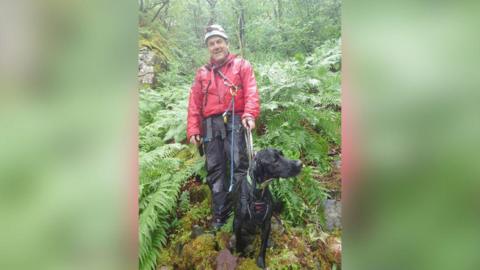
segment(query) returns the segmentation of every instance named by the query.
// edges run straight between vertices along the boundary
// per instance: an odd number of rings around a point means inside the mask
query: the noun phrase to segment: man
[[[248,157],[246,153],[246,145],[243,130],[255,128],[255,119],[259,114],[259,100],[256,82],[252,68],[249,62],[229,52],[228,36],[220,25],[209,25],[206,30],[204,40],[210,54],[210,63],[200,68],[197,72],[190,93],[188,110],[187,135],[189,142],[198,146],[203,139],[204,150],[206,158],[207,182],[212,192],[213,228],[217,229],[224,225],[232,209],[231,200],[228,192],[229,188],[234,196],[237,192],[239,185],[246,177],[248,166]],[[226,174],[232,158],[233,158],[233,184]],[[233,157],[231,154],[233,135]]]

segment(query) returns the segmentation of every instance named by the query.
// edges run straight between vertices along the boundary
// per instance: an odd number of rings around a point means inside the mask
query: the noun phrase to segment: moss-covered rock
[[[186,244],[183,248],[182,255],[176,259],[179,269],[215,269],[217,253],[219,253],[215,249],[215,237],[211,234],[203,234],[192,241]]]
[[[300,260],[297,256],[294,251],[289,249],[290,248],[283,248],[280,250],[276,250],[278,251],[273,254],[267,254],[266,259],[266,264],[268,268],[272,270],[277,269],[285,269],[285,266],[288,266],[288,269],[295,270],[299,269],[303,269],[301,265]]]
[[[327,254],[326,254],[329,261],[337,265],[341,265],[341,257],[342,249],[341,242],[340,238],[332,236],[328,237],[326,242],[327,250]]]
[[[217,257],[216,260],[217,270],[235,270],[237,266],[237,262],[238,258],[232,255],[230,251],[228,249],[224,249],[219,252]]]
[[[241,258],[238,265],[237,270],[256,270],[260,269],[256,264],[255,260],[251,258]]]

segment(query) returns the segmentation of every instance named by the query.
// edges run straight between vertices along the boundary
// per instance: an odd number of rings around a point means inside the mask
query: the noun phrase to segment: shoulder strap
[[[213,71],[214,73],[218,73],[222,78],[222,79],[226,81],[236,89],[240,86],[238,85],[234,85],[228,77],[227,77],[218,69],[213,68],[211,64],[205,64],[202,68],[202,77],[204,76],[208,76],[208,73]],[[232,65],[235,67],[240,66],[238,67],[240,79],[243,80],[242,75],[240,71],[243,66],[245,61],[244,59],[239,57],[235,57],[232,62]],[[204,108],[207,104],[208,98],[208,92],[211,82],[212,81],[209,81],[204,94],[203,102],[201,110],[202,118],[203,116]]]
[[[234,58],[232,62],[232,67],[236,69],[238,68],[238,72],[240,77],[240,80],[243,80],[241,72],[241,68],[243,67],[245,60],[242,58],[240,58],[236,57],[238,58]],[[235,88],[237,89],[242,84],[238,85],[234,85],[232,81],[227,77],[226,77],[219,69],[214,71],[219,74],[222,78],[223,80],[227,82]]]

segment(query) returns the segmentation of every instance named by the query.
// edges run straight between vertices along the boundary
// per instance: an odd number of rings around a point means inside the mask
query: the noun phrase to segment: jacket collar
[[[226,58],[226,59],[223,63],[219,65],[212,59],[210,59],[210,63],[206,65],[206,68],[209,70],[213,70],[211,69],[217,70],[231,62],[237,57],[237,55],[229,53]]]

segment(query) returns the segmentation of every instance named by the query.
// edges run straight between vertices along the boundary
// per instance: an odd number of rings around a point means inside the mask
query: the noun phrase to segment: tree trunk
[[[279,22],[281,22],[282,17],[283,13],[282,10],[283,12],[282,8],[283,10],[282,4],[282,0],[277,0],[277,14]]]
[[[209,19],[208,25],[214,24],[216,21],[216,17],[215,6],[217,2],[217,0],[205,0],[208,2],[210,9],[210,21]]]
[[[196,0],[196,5],[192,5],[190,9],[192,10],[193,26],[193,30],[197,38],[200,39],[202,38],[202,28],[200,20],[201,12],[200,7],[201,5],[200,0]]]
[[[167,1],[163,2],[159,9],[157,11],[155,15],[152,19],[151,22],[153,22],[158,16],[162,10],[162,9],[166,7],[166,11],[167,13],[168,9],[169,0],[165,0]]]
[[[238,12],[236,12],[238,18],[237,29],[237,36],[239,44],[240,53],[242,57],[244,56],[245,40],[245,31],[244,27],[245,23],[244,8],[243,4],[241,0],[237,0],[236,2],[237,4],[237,8]]]

